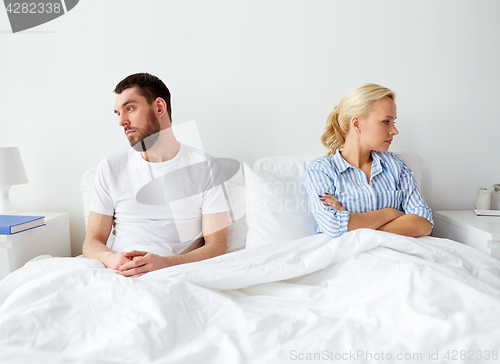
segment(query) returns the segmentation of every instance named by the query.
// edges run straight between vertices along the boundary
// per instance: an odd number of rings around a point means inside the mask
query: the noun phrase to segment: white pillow
[[[248,164],[244,163],[244,169],[247,203],[246,218],[248,229],[246,247],[250,248],[275,242],[293,240],[316,234],[316,222],[309,209],[307,193],[304,184],[304,178],[280,175],[266,170],[254,170]]]
[[[97,170],[97,168],[95,167],[88,170],[82,175],[80,183],[80,187],[82,195],[83,204],[83,208],[85,223],[85,229],[88,224],[88,219],[90,211],[89,209],[92,198],[93,192],[94,181]]]
[[[227,253],[243,249],[246,243],[247,230],[248,230],[245,216],[246,212],[246,186],[240,186],[227,182],[226,183],[226,187],[233,214],[234,224],[230,216],[228,217],[227,240]]]
[[[227,253],[229,253],[240,250],[245,249],[246,243],[248,228],[245,215],[244,217],[238,220],[227,228]]]
[[[299,155],[297,156],[277,156],[265,157],[258,160],[253,164],[253,169],[263,170],[267,170],[278,174],[284,176],[292,176],[302,178],[305,176],[305,172],[309,163],[314,160],[324,155]]]

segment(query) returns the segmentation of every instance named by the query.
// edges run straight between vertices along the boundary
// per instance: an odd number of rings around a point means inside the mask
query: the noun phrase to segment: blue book
[[[0,215],[0,234],[5,235],[11,235],[23,231],[44,225],[44,216],[36,216],[14,215]]]

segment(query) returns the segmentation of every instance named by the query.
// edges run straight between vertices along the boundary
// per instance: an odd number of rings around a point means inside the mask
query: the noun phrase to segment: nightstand
[[[41,212],[27,212],[22,215],[39,216],[45,216],[45,225],[40,227],[24,231],[11,235],[0,235],[0,279],[4,278],[9,273],[21,267],[30,260],[40,255],[65,256],[71,256],[71,250],[69,226],[69,213]]]
[[[434,223],[433,236],[454,240],[477,249],[494,257],[500,259],[500,216],[478,216],[471,210],[465,210],[463,211],[433,211]]]

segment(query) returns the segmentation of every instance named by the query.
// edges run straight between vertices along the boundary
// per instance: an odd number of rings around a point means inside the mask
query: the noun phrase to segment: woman
[[[329,115],[321,140],[328,151],[327,155],[310,162],[306,172],[306,184],[311,210],[318,224],[317,233],[325,233],[332,238],[340,236],[346,232],[362,228],[375,229],[413,237],[429,235],[433,227],[432,212],[418,190],[412,172],[402,160],[388,150],[393,138],[399,133],[395,126],[397,114],[394,93],[387,88],[374,84],[362,84],[349,91]]]

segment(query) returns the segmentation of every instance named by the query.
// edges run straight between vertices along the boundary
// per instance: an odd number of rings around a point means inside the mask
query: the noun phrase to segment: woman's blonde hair
[[[389,89],[379,85],[371,83],[366,83],[357,86],[352,89],[342,98],[340,102],[329,115],[327,119],[326,126],[322,134],[321,139],[322,144],[328,149],[327,155],[333,155],[344,145],[347,134],[349,132],[350,122],[353,116],[365,117],[373,110],[374,102],[386,97],[395,100],[395,93]]]

